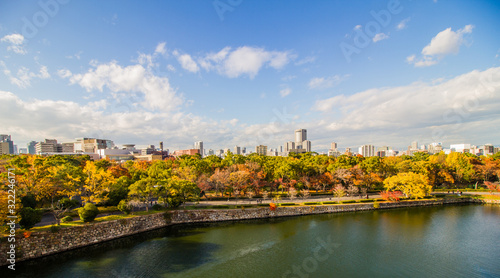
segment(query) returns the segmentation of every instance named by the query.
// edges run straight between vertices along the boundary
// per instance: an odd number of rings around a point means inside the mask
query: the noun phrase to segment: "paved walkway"
[[[268,204],[274,201],[269,199],[264,200],[260,199],[240,199],[236,200],[234,199],[213,201],[204,199],[197,204],[194,202],[188,202],[184,205],[189,206],[195,206],[204,207],[218,205],[240,205],[251,204],[255,205],[260,203],[264,204]],[[314,202],[337,201],[340,199],[332,195],[322,195],[320,196],[311,196],[307,198],[295,198],[291,199],[287,197],[280,199],[280,203],[296,202],[294,203]],[[56,219],[54,217],[51,213],[45,213],[42,218],[41,222],[37,223],[34,227],[51,225],[56,223]],[[352,197],[352,196],[340,198],[341,201],[350,200],[366,199],[366,196],[361,197],[357,196]],[[99,214],[96,218],[102,217],[110,215],[122,214],[121,211]],[[476,195],[483,194],[489,194],[489,192],[463,192],[462,196],[463,195],[470,194]],[[370,199],[382,198],[380,194],[368,194]],[[450,189],[450,193],[444,192],[435,192],[431,194],[457,195],[455,190],[455,194],[452,194]],[[141,207],[143,208],[136,209],[136,211],[145,210],[145,208]],[[79,220],[79,218],[74,218],[74,220]]]

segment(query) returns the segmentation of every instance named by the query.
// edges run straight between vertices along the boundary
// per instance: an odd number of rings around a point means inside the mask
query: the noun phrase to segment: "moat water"
[[[15,272],[2,269],[0,277],[500,277],[500,206],[482,205],[459,205],[455,206],[425,207],[336,214],[330,214],[274,219],[197,225],[186,225],[171,227],[150,232],[23,263],[18,263]]]

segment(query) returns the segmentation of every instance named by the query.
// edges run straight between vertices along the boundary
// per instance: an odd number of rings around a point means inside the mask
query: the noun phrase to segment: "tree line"
[[[421,197],[426,194],[433,188],[459,188],[472,185],[477,186],[494,184],[500,178],[500,153],[490,156],[479,156],[454,152],[447,155],[443,153],[432,155],[417,153],[411,156],[387,157],[367,157],[342,155],[336,158],[313,153],[293,154],[287,157],[254,155],[243,156],[230,153],[224,158],[213,156],[202,158],[198,155],[186,155],[161,161],[148,162],[142,161],[129,161],[122,163],[105,160],[93,161],[87,156],[75,157],[69,156],[5,155],[0,157],[1,187],[0,194],[1,204],[7,204],[7,168],[13,168],[16,175],[16,195],[20,200],[28,196],[35,199],[39,207],[55,207],[62,198],[79,199],[82,204],[91,203],[102,205],[117,205],[123,200],[146,203],[157,200],[171,207],[176,207],[190,199],[199,197],[208,192],[216,196],[248,197],[274,194],[278,192],[306,193],[310,191],[323,192],[343,190],[353,194],[363,194],[370,190],[398,190],[411,197]],[[1,205],[0,214],[6,215],[6,205]]]

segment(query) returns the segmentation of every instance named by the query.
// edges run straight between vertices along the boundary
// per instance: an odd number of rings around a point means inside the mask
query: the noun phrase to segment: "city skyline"
[[[327,151],[334,140],[342,148],[357,148],[362,145],[384,146],[405,149],[410,142],[441,142],[446,145],[473,142],[478,145],[495,144],[500,134],[498,104],[500,100],[500,64],[499,3],[455,1],[331,1],[325,2],[241,1],[223,11],[210,1],[179,2],[171,1],[150,3],[128,2],[118,7],[113,3],[101,3],[102,9],[96,9],[93,2],[68,2],[49,0],[38,2],[2,2],[0,12],[0,123],[2,134],[10,134],[20,149],[33,140],[56,138],[61,142],[68,142],[78,137],[111,138],[118,144],[134,143],[143,146],[163,141],[169,149],[188,149],[197,141],[203,141],[206,149],[219,149],[265,145],[273,149],[292,139],[289,131],[300,127],[308,131],[313,151]]]

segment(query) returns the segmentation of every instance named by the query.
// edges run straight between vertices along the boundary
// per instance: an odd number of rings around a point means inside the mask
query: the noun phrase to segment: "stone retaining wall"
[[[293,216],[328,213],[359,211],[370,210],[374,209],[373,203],[354,203],[356,204],[289,207],[278,207],[274,212],[267,207],[257,208],[217,210],[179,210],[135,217],[66,228],[56,232],[45,232],[33,233],[28,239],[17,234],[15,243],[16,247],[16,262],[40,257],[127,236],[175,224],[228,221]],[[470,199],[449,199],[443,200],[390,202],[379,203],[379,209],[383,209],[463,203],[478,202],[483,202],[482,200]],[[6,238],[2,238],[0,248],[0,265],[9,265],[7,253],[10,249],[10,244]],[[498,204],[500,200],[488,200]]]

